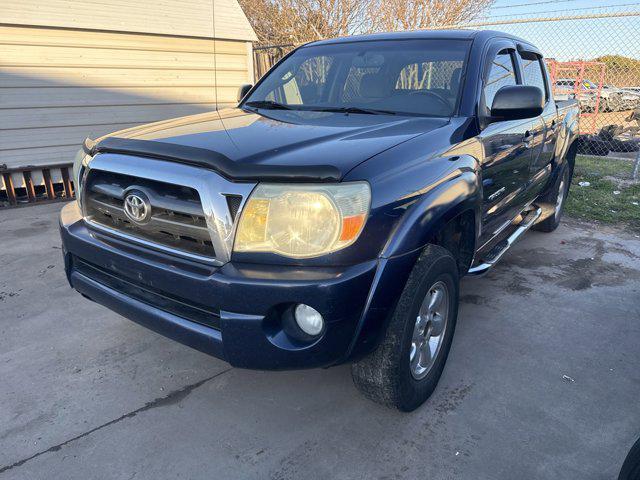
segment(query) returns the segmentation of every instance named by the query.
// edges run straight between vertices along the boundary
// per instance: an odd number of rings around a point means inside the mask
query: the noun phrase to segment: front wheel
[[[416,264],[402,293],[380,345],[374,352],[352,365],[352,377],[357,388],[366,396],[374,401],[406,411],[412,411],[426,401],[435,389],[444,367],[450,349],[457,318],[459,290],[458,269],[456,261],[449,251],[436,245],[428,245]]]

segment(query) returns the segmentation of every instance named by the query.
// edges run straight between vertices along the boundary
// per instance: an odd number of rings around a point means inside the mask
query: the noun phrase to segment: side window
[[[504,86],[511,85],[516,85],[515,69],[512,54],[507,50],[502,50],[496,55],[491,64],[484,88],[484,97],[487,110],[490,109],[497,91]]]
[[[548,99],[548,96],[545,81],[545,75],[541,60],[538,56],[522,56],[523,77],[524,85],[535,86],[540,88],[543,93],[545,98],[545,103]]]

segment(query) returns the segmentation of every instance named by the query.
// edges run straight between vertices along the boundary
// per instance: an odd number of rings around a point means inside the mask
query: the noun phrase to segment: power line
[[[556,13],[574,12],[581,11],[589,11],[607,9],[617,8],[622,7],[638,7],[639,4],[637,3],[632,3],[613,5],[609,5],[593,7],[585,7],[569,9],[555,10],[546,11],[541,13],[547,14]],[[488,19],[503,18],[514,17],[518,17],[530,15],[539,14],[538,12],[530,12],[526,13],[522,13],[506,15],[499,15],[481,16],[480,18],[487,20]],[[558,3],[554,1],[553,3]]]
[[[491,7],[490,10],[513,8],[526,6],[530,6],[548,4],[566,3],[580,1],[578,0],[546,0],[544,1],[536,2],[519,4],[507,5]]]
[[[501,5],[490,7],[490,10],[503,9],[520,7],[533,6],[549,4],[569,3],[579,1],[581,0],[544,0],[542,1],[525,3],[506,5]],[[618,5],[609,5],[612,7],[621,6],[622,4]],[[593,6],[589,8],[594,8]]]
[[[535,23],[545,23],[554,21],[585,20],[613,18],[640,17],[640,11],[628,11],[624,12],[598,13],[591,15],[587,14],[579,15],[551,17],[543,17],[515,19],[507,20],[506,19],[493,21],[478,21],[466,24],[457,24],[434,27],[430,28],[436,30],[440,30],[452,28],[465,28],[504,25]]]

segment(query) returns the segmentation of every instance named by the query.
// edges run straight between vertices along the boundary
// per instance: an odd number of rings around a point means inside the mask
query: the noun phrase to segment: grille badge
[[[151,205],[147,196],[143,192],[135,190],[130,192],[125,196],[124,203],[124,212],[129,219],[136,223],[145,223],[149,221],[151,217]]]

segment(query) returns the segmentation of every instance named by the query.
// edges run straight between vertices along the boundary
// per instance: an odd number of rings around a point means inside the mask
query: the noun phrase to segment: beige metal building
[[[139,124],[205,111],[234,103],[239,84],[253,81],[252,41],[256,40],[255,34],[236,0],[1,0],[0,5],[0,169],[34,166],[39,167],[70,163],[82,140]],[[36,186],[45,181],[33,167],[32,181]],[[24,179],[15,173],[12,177],[15,188],[20,188]],[[61,180],[62,174],[53,167],[50,173],[54,181]],[[7,174],[0,176],[0,190],[6,189]]]

